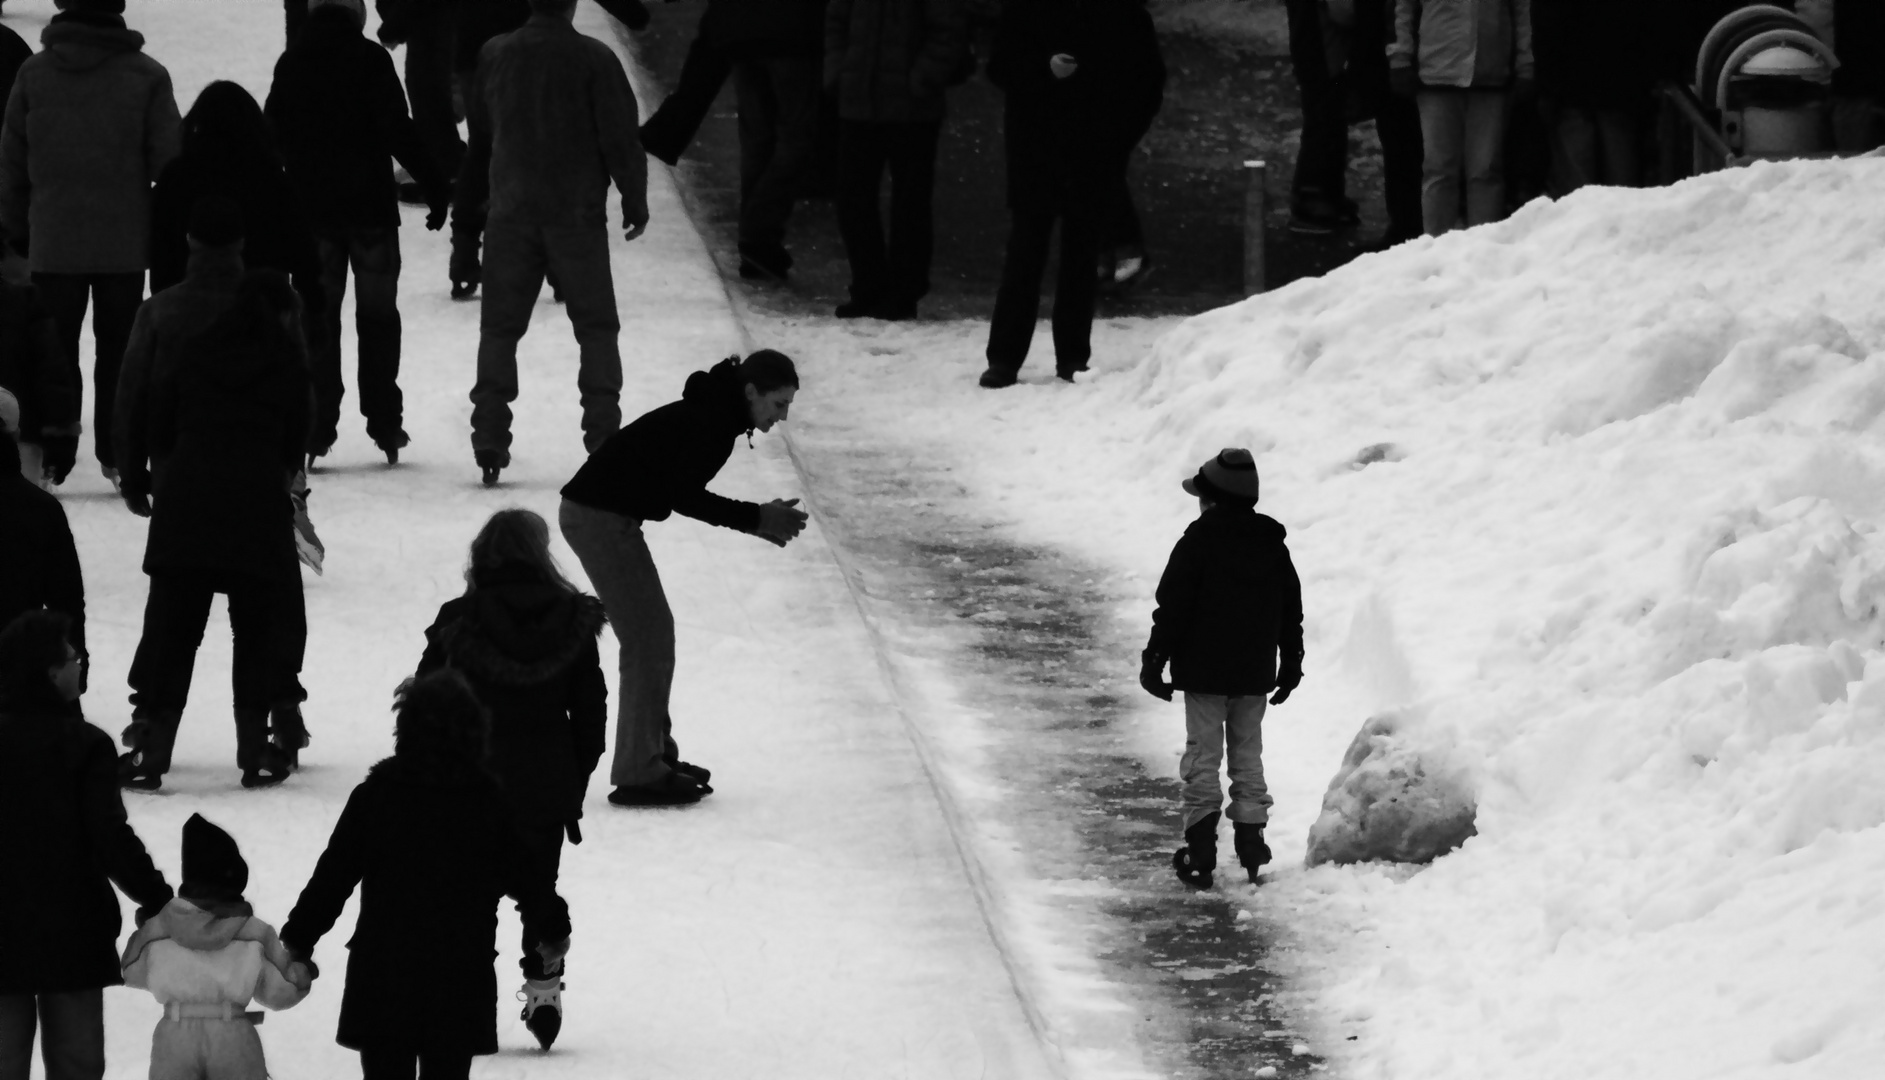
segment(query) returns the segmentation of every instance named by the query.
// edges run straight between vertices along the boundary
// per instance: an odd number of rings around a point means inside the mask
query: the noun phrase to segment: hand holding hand
[[[757,530],[759,535],[782,547],[801,533],[808,520],[808,513],[796,508],[799,500],[795,498],[788,500],[775,499],[759,507],[760,520]]]
[[[448,201],[440,200],[429,207],[425,222],[425,226],[428,231],[440,231],[446,223],[450,207]]]
[[[1063,53],[1055,53],[1049,60],[1050,70],[1056,79],[1065,79],[1073,75],[1077,71],[1078,65],[1077,60],[1071,54]]]
[[[1143,655],[1140,677],[1140,685],[1151,695],[1165,701],[1173,701],[1174,687],[1162,677],[1165,664],[1165,658],[1149,652]]]
[[[299,961],[293,961],[288,966],[284,974],[288,982],[303,994],[309,992],[315,976],[307,964]]]
[[[152,508],[149,495],[141,492],[125,492],[123,497],[128,509],[135,515],[142,518],[148,518],[152,516]]]

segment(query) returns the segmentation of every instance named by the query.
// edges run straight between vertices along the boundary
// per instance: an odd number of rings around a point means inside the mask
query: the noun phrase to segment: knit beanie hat
[[[187,236],[208,247],[226,247],[243,239],[246,234],[241,207],[231,199],[221,196],[207,196],[197,200],[192,207],[186,230]]]
[[[198,814],[193,814],[184,824],[182,840],[183,883],[179,893],[189,899],[239,899],[246,887],[249,870],[233,838],[223,830]]]
[[[351,13],[357,26],[364,28],[366,21],[366,8],[364,0],[308,0],[308,10],[310,14],[319,8],[332,6],[343,8]]]
[[[21,413],[21,405],[17,397],[4,387],[0,387],[0,429],[16,436],[20,435]]]
[[[1240,448],[1227,448],[1202,465],[1195,476],[1182,482],[1183,489],[1190,494],[1215,501],[1255,504],[1259,496],[1259,480],[1253,458],[1248,450]]]
[[[62,10],[77,13],[113,15],[122,16],[126,9],[126,0],[64,0],[56,5]]]

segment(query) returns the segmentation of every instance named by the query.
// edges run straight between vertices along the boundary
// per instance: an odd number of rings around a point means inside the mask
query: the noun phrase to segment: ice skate
[[[562,1018],[560,993],[564,986],[560,978],[553,976],[540,980],[530,978],[518,992],[518,999],[525,1003],[521,1015],[526,1027],[537,1039],[542,1050],[548,1051],[560,1032]]]

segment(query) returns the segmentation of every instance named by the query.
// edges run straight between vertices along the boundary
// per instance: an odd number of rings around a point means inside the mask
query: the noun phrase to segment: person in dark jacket
[[[107,478],[117,481],[111,434],[118,373],[132,320],[142,297],[147,266],[151,186],[179,148],[179,118],[168,71],[142,52],[144,37],[124,26],[124,0],[60,0],[60,11],[41,34],[45,49],[20,66],[0,132],[0,225],[10,246],[27,256],[35,281],[59,328],[61,347],[76,365],[85,311],[91,307],[95,343],[92,422],[95,454]]]
[[[1643,176],[1642,129],[1651,109],[1656,73],[1655,42],[1641,33],[1616,34],[1615,27],[1632,24],[1638,6],[1626,0],[1531,0],[1538,95],[1549,137],[1553,193],[1560,196],[1588,184],[1635,187]]]
[[[734,356],[688,378],[682,398],[643,415],[599,447],[560,493],[559,527],[600,596],[619,645],[618,712],[609,801],[618,806],[673,805],[695,802],[711,791],[709,770],[680,761],[668,708],[675,661],[675,623],[641,528],[646,522],[663,521],[675,511],[706,523],[756,535],[782,547],[799,534],[808,518],[792,498],[758,505],[719,496],[705,489],[730,456],[738,438],[786,419],[799,386],[794,364],[774,350],[760,350],[743,359]]]
[[[184,279],[190,250],[186,235],[191,211],[202,198],[218,196],[230,199],[240,208],[245,234],[241,258],[246,268],[275,270],[288,275],[302,301],[305,329],[316,333],[324,321],[320,258],[310,225],[276,152],[259,104],[241,85],[220,79],[205,86],[183,121],[182,153],[165,168],[153,192],[150,287],[154,294]]]
[[[285,278],[273,271],[251,271],[241,277],[234,293],[205,329],[177,340],[165,327],[200,317],[185,306],[199,301],[187,294],[166,305],[176,289],[158,295],[140,313],[132,347],[154,354],[138,362],[152,373],[142,423],[120,444],[141,470],[147,457],[154,477],[150,498],[126,496],[132,511],[152,518],[143,566],[151,581],[140,642],[129,675],[133,720],[125,735],[124,784],[146,790],[160,786],[189,690],[194,662],[214,593],[227,594],[235,646],[232,675],[238,762],[245,788],[285,781],[305,740],[299,709],[306,695],[298,679],[307,629],[289,491],[299,467],[309,421],[309,388],[295,298]],[[232,248],[229,202],[205,199],[191,233],[206,248]]]
[[[491,715],[491,771],[507,795],[522,844],[556,881],[565,834],[578,841],[584,793],[606,743],[607,692],[596,643],[606,618],[600,601],[577,590],[562,574],[550,552],[548,523],[531,511],[512,508],[494,513],[472,542],[466,594],[443,605],[429,630],[417,675],[447,668],[463,674]],[[524,1023],[546,1050],[555,1040],[561,1023],[561,971],[552,972],[537,949],[542,943],[527,928],[522,944]]]
[[[412,119],[431,159],[448,175],[456,175],[467,148],[458,131],[452,92],[454,38],[461,0],[376,0],[375,6],[380,18],[377,37],[388,50],[404,46],[404,85],[410,102]]]
[[[326,455],[336,440],[343,393],[340,313],[350,267],[355,281],[360,406],[371,439],[392,464],[410,440],[403,428],[403,396],[397,383],[402,347],[402,327],[397,301],[400,262],[398,197],[391,164],[396,158],[423,187],[430,205],[426,228],[443,228],[450,203],[450,178],[429,156],[407,110],[405,95],[387,51],[364,36],[364,0],[311,0],[309,14],[293,45],[279,59],[264,109],[286,166],[317,239],[322,266],[323,326],[310,343],[319,350],[311,357],[317,408],[308,448],[310,459]]]
[[[69,619],[70,638],[84,663],[90,663],[85,634],[85,595],[81,565],[66,515],[58,499],[21,476],[17,463],[18,445],[10,432],[0,431],[0,520],[6,523],[0,530],[0,626],[7,625],[22,614],[43,609],[59,611]]]
[[[824,64],[825,85],[836,92],[840,122],[837,206],[839,223],[851,269],[850,300],[836,309],[839,318],[871,317],[905,320],[915,315],[917,301],[927,293],[932,241],[932,197],[937,146],[945,111],[945,89],[963,63],[967,47],[967,20],[959,0],[831,0],[826,13]],[[890,232],[887,246],[879,202],[879,186],[887,168],[891,182]]]
[[[1088,366],[1101,219],[1123,181],[1131,150],[1146,133],[1161,104],[1165,72],[1151,19],[1140,0],[1013,0],[1003,8],[988,69],[989,77],[1005,92],[1004,133],[1010,230],[986,352],[988,366],[979,383],[989,389],[1013,385],[1031,347],[1050,239],[1057,220],[1060,226],[1059,271],[1052,317],[1057,376],[1068,381]]]
[[[512,896],[547,968],[556,972],[569,948],[570,915],[546,868],[519,840],[503,790],[487,770],[489,719],[470,686],[456,671],[440,671],[403,683],[396,698],[395,754],[375,765],[351,794],[317,865],[281,932],[281,940],[299,961],[311,964],[315,946],[333,926],[357,886],[362,899],[350,949],[336,1041],[359,1052],[365,1080],[414,1076],[414,1068],[428,1080],[464,1080],[473,1056],[496,1053],[496,981],[492,964],[500,899]]]
[[[1200,513],[1174,548],[1157,589],[1152,633],[1143,655],[1141,685],[1153,695],[1169,702],[1175,689],[1184,692],[1188,744],[1181,760],[1184,845],[1173,854],[1174,869],[1186,884],[1209,888],[1216,861],[1216,837],[1223,801],[1218,772],[1228,746],[1231,818],[1237,857],[1253,883],[1271,854],[1263,835],[1272,801],[1263,778],[1261,723],[1267,704],[1282,705],[1303,678],[1302,590],[1285,542],[1286,530],[1272,518],[1255,512],[1260,483],[1250,452],[1232,448],[1207,461],[1182,487],[1200,500]],[[1169,661],[1172,681],[1162,678]]]
[[[57,324],[36,288],[24,273],[21,260],[9,260],[0,269],[0,386],[16,396],[20,412],[14,433],[18,441],[23,475],[37,485],[61,484],[75,464],[80,432],[80,376],[75,363],[61,347]]]
[[[489,218],[476,385],[472,389],[472,447],[485,484],[492,485],[509,461],[511,404],[518,394],[516,348],[527,327],[547,271],[556,274],[578,344],[584,445],[591,452],[620,427],[621,362],[617,340],[620,326],[609,259],[606,198],[611,180],[621,196],[626,240],[635,240],[647,226],[646,164],[637,144],[635,98],[619,61],[608,47],[575,31],[571,24],[576,0],[531,0],[536,13],[523,28],[488,42],[481,59],[473,145],[465,174],[473,203],[485,201],[481,180],[489,182]]]
[[[122,919],[113,884],[136,904],[140,923],[168,903],[173,893],[129,823],[117,785],[115,756],[109,737],[84,721],[77,711],[82,681],[81,661],[62,612],[32,611],[0,629],[0,852],[0,1020],[0,1076],[25,1078],[29,1073],[37,1024],[46,1076],[55,1080],[103,1077],[105,1061],[103,987],[121,984],[117,944]]]
[[[824,38],[824,0],[712,0],[703,19],[702,30],[720,54],[730,60],[738,105],[741,191],[738,231],[742,278],[784,280],[793,262],[783,243],[787,222],[815,161],[820,82],[820,53]]]

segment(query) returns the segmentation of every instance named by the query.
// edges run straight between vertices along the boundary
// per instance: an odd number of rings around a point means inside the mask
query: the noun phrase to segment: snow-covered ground
[[[1257,452],[1268,512],[1288,525],[1309,608],[1307,682],[1267,723],[1278,875],[1239,902],[1297,935],[1300,976],[1321,1000],[1315,1049],[1339,1076],[1383,1078],[1868,1076],[1885,1050],[1885,828],[1885,560],[1873,540],[1885,515],[1885,159],[1766,165],[1641,193],[1589,190],[1485,229],[1414,243],[1198,319],[1102,322],[1092,374],[1073,387],[1053,382],[1045,334],[1019,388],[979,391],[984,325],[749,318],[753,338],[799,357],[805,385],[792,423],[844,425],[888,456],[947,462],[960,511],[1111,574],[1122,628],[1142,627],[1163,557],[1195,509],[1177,482],[1223,445]],[[1123,1076],[1145,1071],[1108,988],[1069,949],[1080,929],[1040,925],[1023,853],[1002,851],[998,814],[1000,793],[975,789],[973,730],[930,742],[921,724],[947,711],[947,670],[891,680],[817,529],[786,551],[677,520],[651,534],[680,621],[679,732],[692,758],[714,766],[720,793],[686,813],[616,814],[593,792],[587,842],[565,860],[577,932],[564,1042],[540,1061],[508,1008],[501,1019],[506,1054],[479,1063],[478,1075]],[[241,793],[229,761],[226,639],[207,642],[168,797],[131,799],[133,819],[174,876],[178,825],[199,808],[244,842],[264,917],[284,916],[352,782],[389,745],[386,703],[437,603],[458,591],[463,546],[488,510],[519,503],[547,513],[580,456],[567,322],[546,302],[525,347],[515,466],[498,493],[477,488],[465,436],[476,310],[444,297],[444,241],[409,216],[405,233],[409,463],[388,472],[352,420],[312,500],[330,554],[327,577],[310,581],[310,768],[277,792]],[[1478,837],[1426,869],[1296,868],[1324,788],[1364,718],[1398,709],[1414,739],[1467,770],[1479,799]],[[654,169],[651,233],[616,250],[630,413],[669,399],[685,375],[743,340],[664,170]],[[115,732],[142,602],[141,531],[85,462],[64,493],[89,574],[95,657],[89,713]],[[131,15],[188,100],[215,74],[263,92],[281,31],[275,6],[132,2]],[[344,926],[322,948],[332,974],[309,1002],[263,1029],[276,1076],[336,1075],[352,1063],[331,1041]],[[747,498],[800,493],[777,433],[735,456],[718,487]],[[135,993],[109,996],[111,1075],[141,1076],[151,1010]],[[1177,710],[1145,698],[1133,745],[1169,773],[1183,738]],[[31,37],[51,5],[14,0],[5,19]]]

